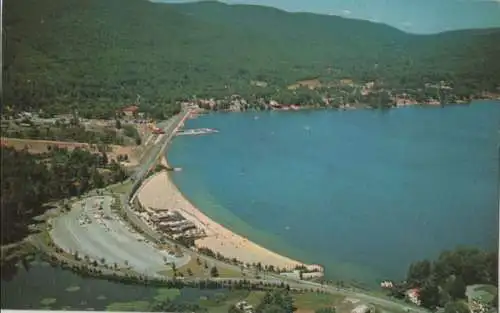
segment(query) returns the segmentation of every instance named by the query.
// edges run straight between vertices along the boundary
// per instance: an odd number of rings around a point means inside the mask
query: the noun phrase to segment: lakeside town
[[[495,92],[483,92],[472,94],[454,89],[451,82],[442,81],[435,83],[425,83],[421,88],[413,89],[395,90],[374,81],[362,82],[356,82],[348,78],[327,83],[322,82],[318,79],[314,79],[299,81],[282,90],[278,89],[268,90],[266,82],[252,82],[252,84],[264,88],[261,94],[242,95],[235,94],[218,97],[206,97],[193,95],[183,100],[177,100],[175,104],[182,108],[188,108],[193,111],[191,118],[204,111],[226,111],[235,112],[251,110],[270,110],[295,111],[303,109],[326,108],[345,110],[367,108],[394,108],[419,105],[426,106],[443,106],[457,104],[467,104],[475,100],[500,100],[500,85]],[[113,128],[114,124],[109,121],[121,120],[125,122],[139,124],[157,134],[162,134],[163,130],[155,125],[155,118],[144,109],[139,97],[136,102],[118,109],[106,119],[85,118],[74,112],[70,114],[53,114],[42,110],[14,112],[9,105],[2,114],[2,124],[9,120],[19,121],[21,126],[27,126],[41,124],[52,124],[58,126],[72,124],[77,119],[84,125],[91,127],[102,127]]]
[[[344,79],[331,83],[325,84],[317,79],[300,81],[287,87],[285,91],[267,92],[264,96],[252,95],[247,98],[237,94],[220,98],[199,98],[194,95],[192,100],[180,101],[181,105],[206,110],[217,110],[239,112],[253,109],[262,110],[273,110],[294,111],[302,109],[323,108],[331,108],[343,110],[365,108],[392,108],[418,105],[431,106],[439,106],[457,104],[467,104],[474,100],[500,99],[500,85],[496,93],[484,92],[475,95],[455,91],[450,82],[442,81],[435,83],[426,83],[422,88],[401,90],[395,90],[379,85],[374,80],[364,83],[356,82],[351,79]],[[262,86],[266,86],[266,82],[260,82]]]

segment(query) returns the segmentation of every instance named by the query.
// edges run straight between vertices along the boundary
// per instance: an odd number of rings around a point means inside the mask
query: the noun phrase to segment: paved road
[[[112,197],[108,196],[101,197],[90,197],[76,203],[70,212],[55,219],[51,235],[56,244],[68,252],[78,251],[81,256],[86,255],[95,260],[100,261],[103,256],[108,264],[116,263],[125,267],[125,260],[134,271],[158,277],[157,272],[166,269],[164,257],[167,262],[174,262],[179,267],[185,265],[190,259],[189,255],[178,258],[166,252],[156,248],[152,243],[146,243],[143,236],[134,231],[111,210]],[[98,211],[99,206],[95,207],[95,203],[102,203],[104,215],[109,217],[109,219],[98,218],[94,216]],[[88,217],[91,223],[81,225],[82,217]]]
[[[386,308],[399,311],[408,309],[415,313],[430,313],[427,310],[403,303],[398,302],[391,299],[370,295],[357,291],[338,288],[334,286],[324,285],[317,283],[308,281],[304,281],[286,277],[277,274],[265,273],[259,273],[260,279],[254,278],[255,270],[243,270],[246,275],[245,279],[254,282],[264,281],[264,282],[289,284],[292,288],[303,289],[318,288],[330,293],[343,295],[347,297],[355,298],[368,303],[371,303],[386,307]],[[181,250],[186,254],[190,254],[194,257],[199,257],[201,261],[206,261],[210,266],[214,265],[219,268],[227,268],[237,271],[241,271],[240,267],[220,261],[202,254],[198,254],[184,247],[180,246]],[[133,218],[134,224],[151,237],[157,240],[164,239],[167,243],[174,244],[176,243],[165,238],[150,228],[136,216],[129,206],[125,206],[126,213]],[[220,278],[220,280],[227,280],[232,278]],[[231,280],[241,280],[241,278],[234,278]]]
[[[160,143],[155,145],[147,155],[144,160],[141,160],[141,164],[136,168],[136,172],[132,176],[135,182],[139,182],[144,178],[148,171],[153,165],[160,153],[163,153],[166,147],[175,134],[172,132],[179,123],[190,111],[182,111],[181,113],[173,117],[166,121],[159,123],[158,127],[162,128],[165,132],[162,139],[161,138]]]

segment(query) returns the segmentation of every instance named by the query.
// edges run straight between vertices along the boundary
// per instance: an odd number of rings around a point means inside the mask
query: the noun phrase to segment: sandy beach
[[[220,253],[224,256],[230,258],[236,258],[243,262],[251,264],[261,262],[262,265],[272,265],[275,267],[291,269],[303,263],[278,254],[266,249],[231,231],[214,221],[204,214],[186,199],[170,179],[167,172],[163,171],[152,176],[144,183],[138,194],[139,200],[144,207],[156,210],[176,210],[199,227],[205,230],[207,237],[195,241],[196,247],[205,247]],[[166,160],[162,160],[162,164],[167,164]]]

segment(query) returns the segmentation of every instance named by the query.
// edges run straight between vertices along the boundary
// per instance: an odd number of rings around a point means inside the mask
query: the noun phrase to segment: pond
[[[96,278],[82,277],[70,271],[55,267],[43,261],[35,260],[31,262],[18,263],[17,272],[6,281],[2,274],[1,295],[1,309],[8,309],[84,310],[143,311],[150,309],[153,304],[168,299],[178,302],[203,303],[212,300],[210,305],[222,305],[231,298],[245,296],[244,292],[236,292],[225,289],[198,289],[194,288],[172,289],[149,286],[118,283]]]

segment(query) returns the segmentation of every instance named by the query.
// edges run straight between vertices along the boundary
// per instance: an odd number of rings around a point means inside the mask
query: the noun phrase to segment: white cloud
[[[348,16],[349,15],[352,13],[350,10],[344,9],[346,10],[343,10],[341,11],[342,15]]]

